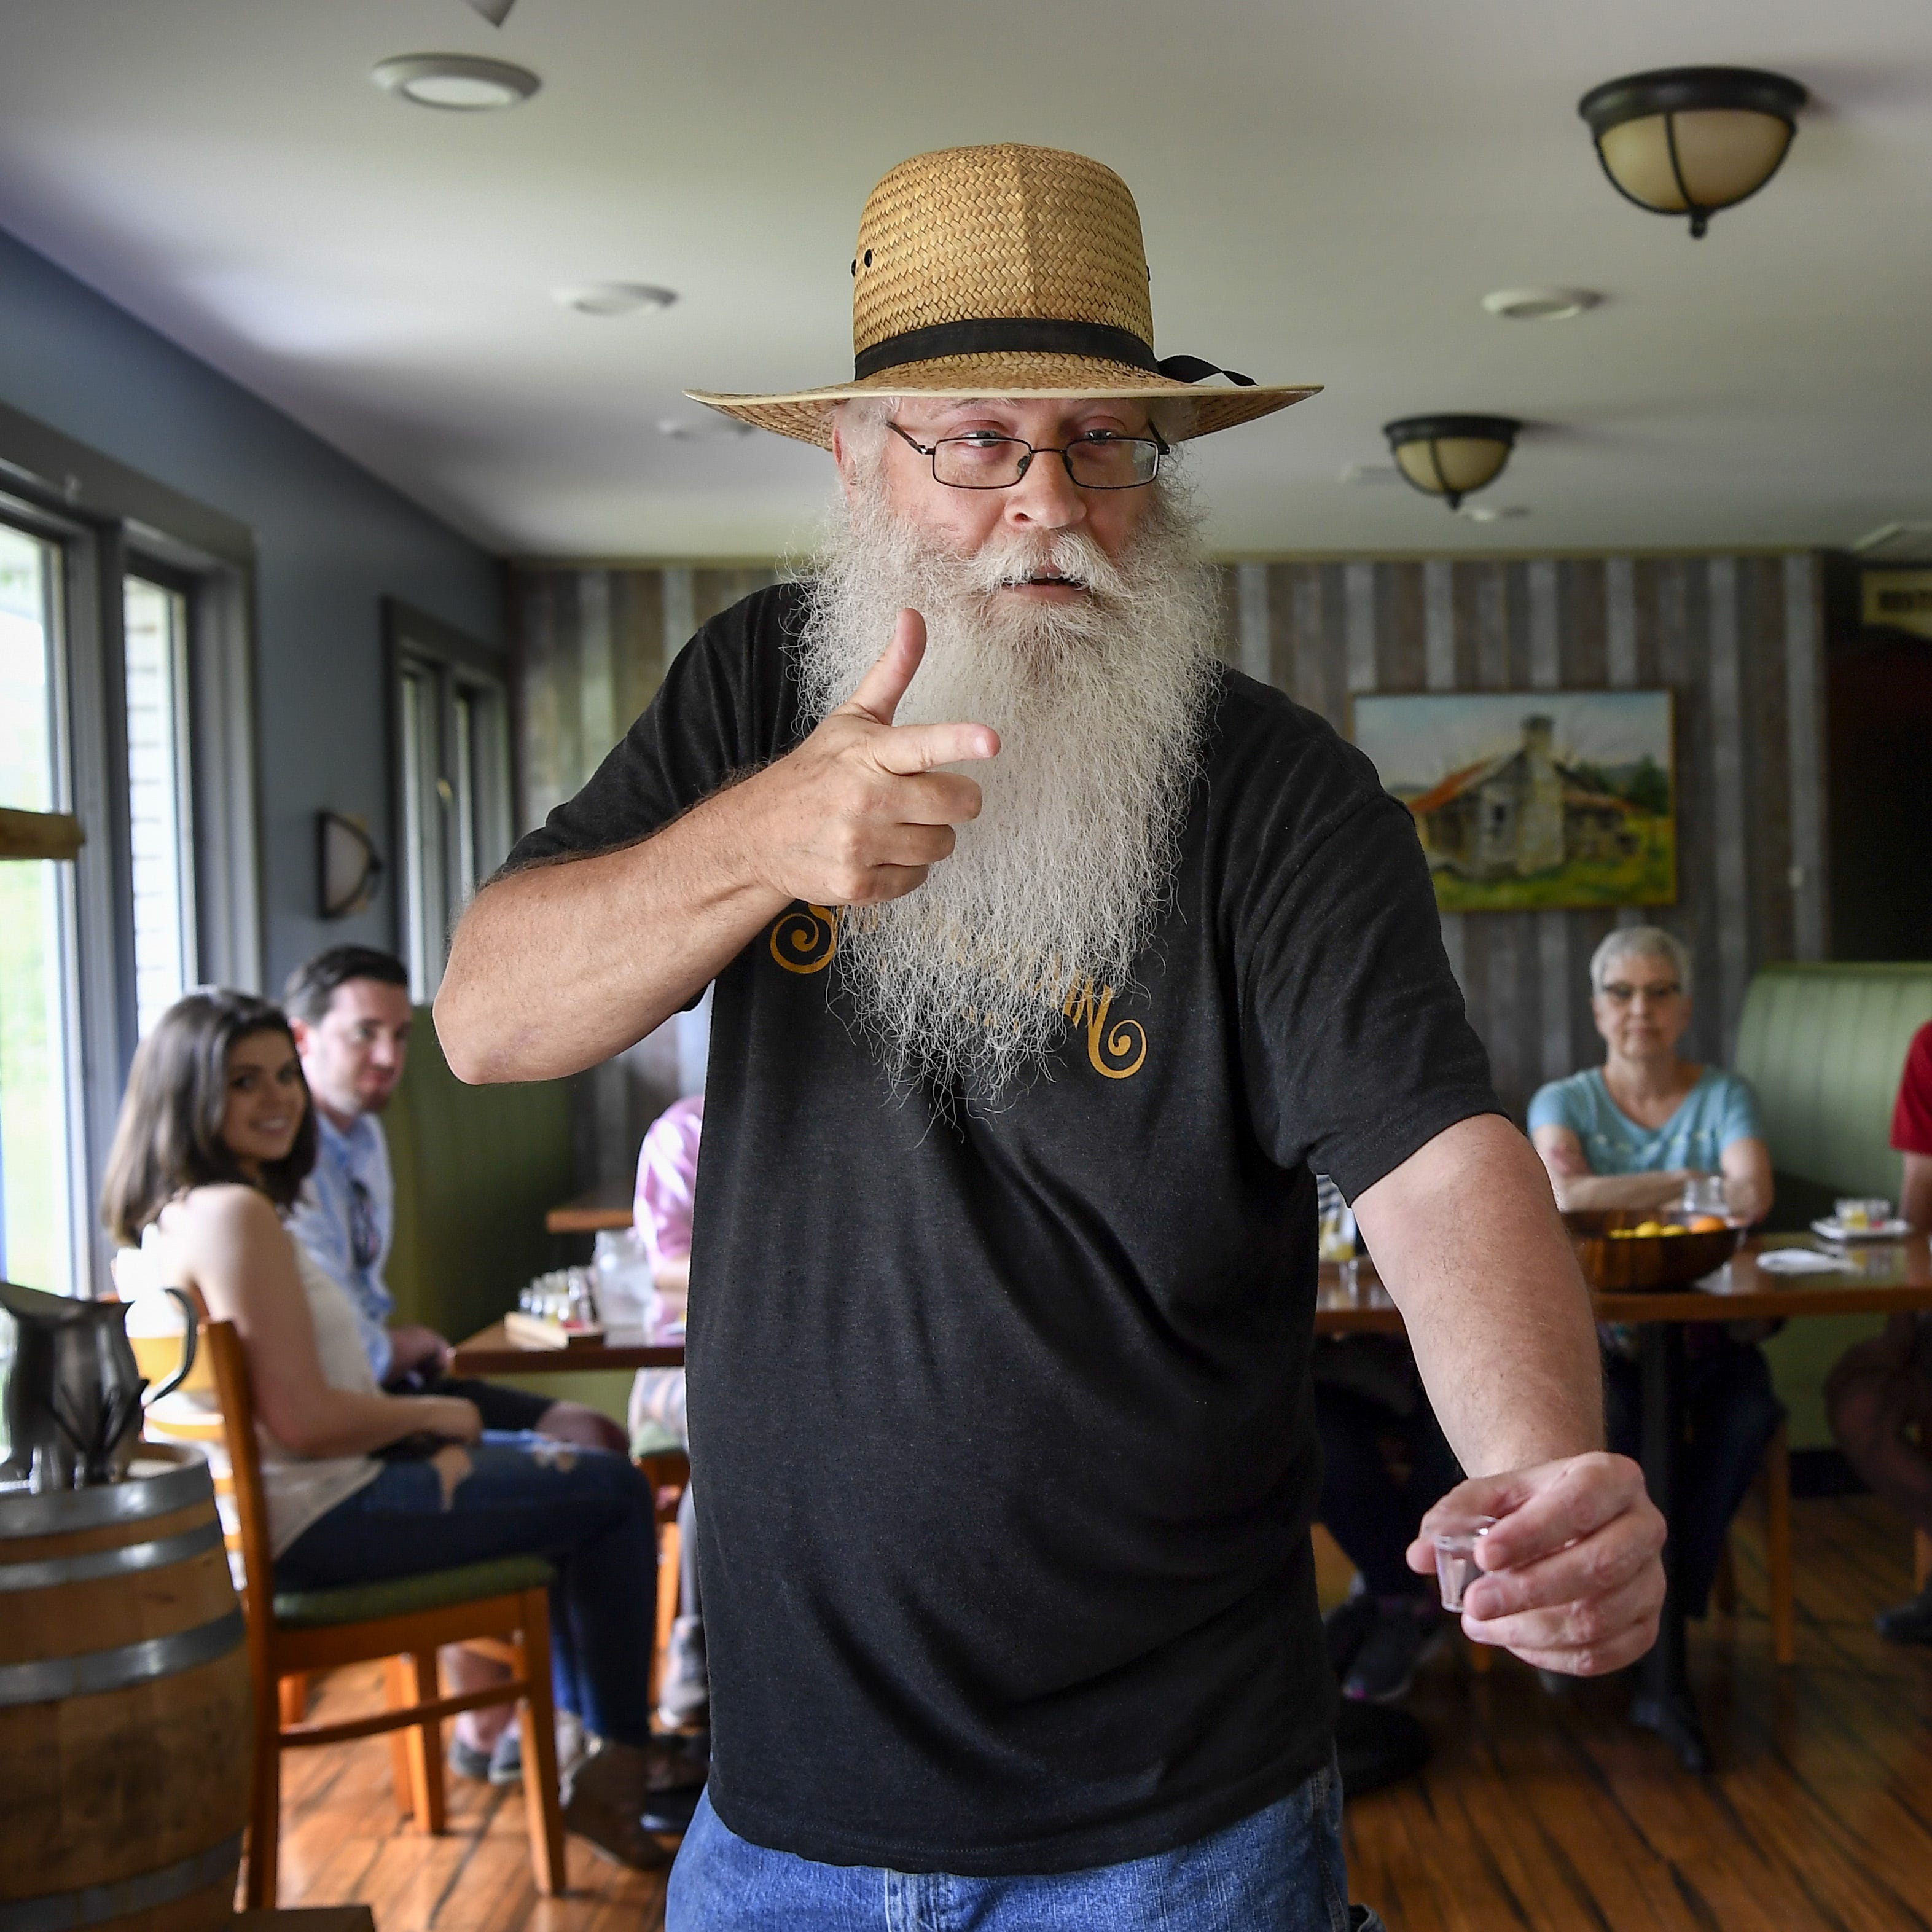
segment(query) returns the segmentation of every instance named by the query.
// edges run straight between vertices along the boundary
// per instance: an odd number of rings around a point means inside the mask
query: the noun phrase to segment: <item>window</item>
[[[454,926],[471,896],[508,854],[511,790],[508,694],[495,654],[425,616],[392,604],[388,611],[392,671],[398,826],[401,837],[399,950],[409,965],[412,999],[425,1004],[435,996]]]
[[[186,591],[130,574],[124,593],[127,758],[131,872],[131,919],[137,1035],[145,1036],[163,1012],[197,981],[188,668],[189,600]]]
[[[204,978],[251,989],[261,984],[250,536],[246,529],[0,406],[0,1268],[27,1285],[85,1295],[111,1291],[111,1250],[94,1212],[136,1040],[184,987]]]
[[[0,858],[0,1272],[13,1281],[64,1292],[75,1280],[76,1140],[73,865],[63,860]],[[69,805],[63,746],[62,554],[58,544],[12,525],[0,522],[0,806],[38,814],[64,811]]]

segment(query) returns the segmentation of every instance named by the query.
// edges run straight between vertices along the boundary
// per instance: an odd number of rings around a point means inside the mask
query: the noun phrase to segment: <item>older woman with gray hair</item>
[[[1721,1175],[1727,1213],[1747,1223],[1762,1219],[1772,1204],[1772,1167],[1753,1091],[1741,1076],[1681,1059],[1677,1048],[1690,1019],[1691,966],[1687,950],[1673,934],[1652,926],[1615,930],[1598,948],[1590,963],[1593,1019],[1608,1048],[1604,1064],[1545,1086],[1534,1097],[1528,1119],[1532,1137],[1549,1171],[1560,1209],[1654,1208],[1675,1203],[1693,1178]]]
[[[1771,1210],[1772,1170],[1754,1094],[1742,1076],[1681,1058],[1678,1049],[1690,1018],[1690,959],[1681,940],[1659,927],[1640,926],[1613,931],[1591,959],[1593,1018],[1607,1048],[1604,1064],[1542,1087],[1532,1100],[1528,1124],[1562,1210],[1661,1210],[1678,1202],[1690,1180],[1720,1177],[1726,1214],[1733,1222],[1756,1222]],[[1702,1614],[1730,1525],[1783,1414],[1762,1354],[1742,1324],[1704,1324],[1688,1328],[1687,1421],[1694,1450],[1682,1465],[1689,1488],[1682,1574],[1688,1610]],[[1634,1457],[1639,1454],[1638,1375],[1628,1332],[1603,1330],[1610,1446]]]

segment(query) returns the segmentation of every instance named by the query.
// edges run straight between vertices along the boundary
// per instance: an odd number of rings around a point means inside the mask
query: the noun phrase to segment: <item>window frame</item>
[[[470,700],[470,759],[473,780],[473,886],[480,886],[506,857],[513,841],[516,775],[508,656],[400,600],[386,598],[382,604],[392,803],[395,849],[394,948],[410,968],[412,1000],[428,1004],[439,987],[450,940],[472,890],[464,886],[458,712],[460,700]],[[434,770],[418,798],[411,797],[407,685],[415,679],[430,693]],[[419,832],[434,798],[434,843]],[[424,902],[423,930],[417,930],[418,899]]]

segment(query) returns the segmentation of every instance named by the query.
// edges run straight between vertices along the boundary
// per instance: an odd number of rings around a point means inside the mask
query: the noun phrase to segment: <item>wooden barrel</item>
[[[145,1444],[128,1478],[118,1484],[44,1496],[0,1493],[0,1932],[201,1932],[230,1919],[250,1782],[251,1695],[242,1613],[232,1582],[207,1465],[194,1450]]]

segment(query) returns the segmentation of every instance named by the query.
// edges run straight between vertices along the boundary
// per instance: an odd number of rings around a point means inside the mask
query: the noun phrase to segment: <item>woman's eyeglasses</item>
[[[1677,997],[1682,992],[1679,982],[1667,982],[1652,985],[1634,986],[1624,982],[1610,982],[1602,988],[1600,995],[1616,1006],[1628,1006],[1642,998],[1654,1004]]]

